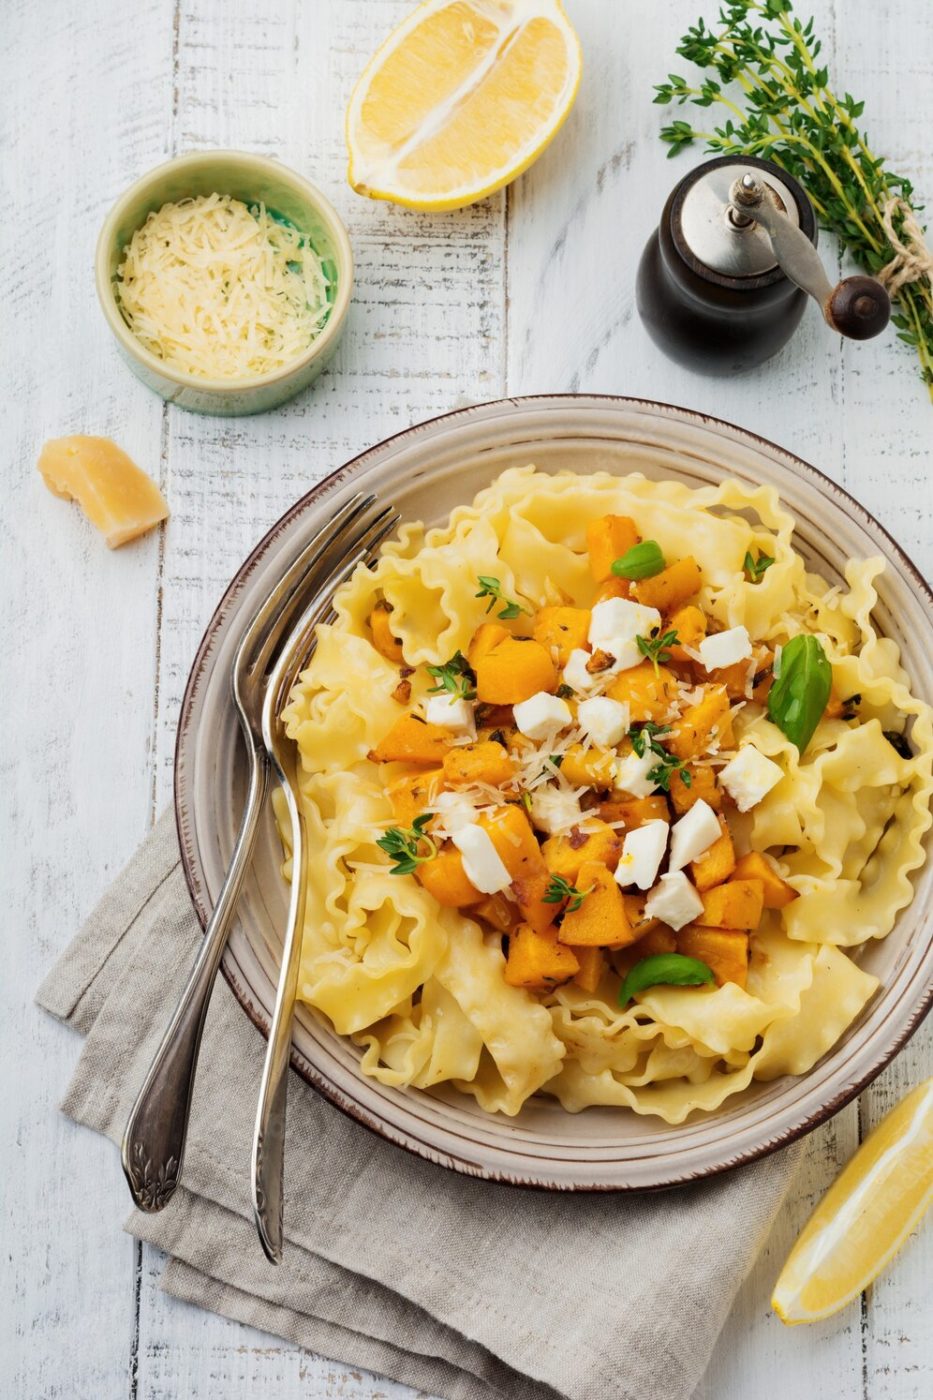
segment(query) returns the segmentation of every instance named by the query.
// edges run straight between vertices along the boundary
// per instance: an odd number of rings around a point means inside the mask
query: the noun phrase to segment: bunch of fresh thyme
[[[892,318],[900,339],[916,349],[923,379],[933,400],[933,288],[929,271],[910,281],[894,275],[903,264],[903,251],[924,252],[911,181],[885,169],[883,159],[875,156],[855,123],[865,107],[847,93],[840,100],[828,86],[828,68],[818,62],[821,47],[811,19],[805,24],[793,16],[791,0],[729,0],[720,11],[718,33],[707,27],[702,19],[685,34],[676,52],[712,74],[694,87],[677,74],[656,87],[656,103],[723,107],[729,115],[723,125],[708,131],[696,130],[689,121],[675,120],[661,130],[672,156],[698,139],[718,154],[751,154],[774,161],[804,184],[822,226],[836,235],[858,264],[874,276],[886,269],[895,306]],[[732,84],[736,101],[722,90]]]

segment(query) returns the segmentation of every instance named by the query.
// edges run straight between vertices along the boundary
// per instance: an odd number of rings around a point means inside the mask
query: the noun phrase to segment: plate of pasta
[[[933,955],[924,921],[931,874],[924,861],[933,779],[933,645],[927,584],[869,514],[813,468],[739,428],[676,408],[622,399],[556,396],[476,406],[400,434],[326,479],[284,517],[240,569],[206,632],[185,693],[176,758],[176,804],[183,860],[197,912],[206,919],[232,847],[243,796],[235,718],[225,683],[238,620],[347,494],[367,489],[402,511],[398,534],[339,588],[283,715],[301,758],[301,796],[312,856],[293,1049],[294,1067],[333,1102],[394,1142],[447,1166],[498,1180],[564,1189],[646,1189],[691,1180],[753,1159],[817,1125],[876,1075],[922,1019],[933,995]],[[247,1013],[267,1031],[291,870],[284,808],[273,798],[223,971]]]

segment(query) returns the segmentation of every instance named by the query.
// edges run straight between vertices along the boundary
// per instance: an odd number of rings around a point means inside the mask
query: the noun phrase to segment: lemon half
[[[384,42],[359,79],[348,107],[346,133],[349,155],[348,181],[358,193],[420,209],[446,210],[471,204],[512,181],[540,155],[566,120],[576,95],[582,69],[580,44],[559,0],[425,0]]]
[[[863,1143],[817,1207],[787,1259],[773,1292],[772,1306],[782,1321],[789,1325],[821,1320],[835,1313],[864,1290],[891,1259],[920,1220],[933,1199],[933,1077],[912,1092],[885,1117]]]

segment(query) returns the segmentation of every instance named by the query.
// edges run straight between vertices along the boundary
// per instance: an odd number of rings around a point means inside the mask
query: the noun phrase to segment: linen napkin
[[[249,1145],[265,1044],[220,978],[207,1017],[181,1186],[162,1214],[131,1213],[126,1228],[171,1255],[161,1282],[168,1293],[287,1338],[350,1366],[367,1368],[446,1400],[687,1400],[695,1388],[735,1296],[781,1204],[799,1154],[793,1149],[704,1184],[645,1196],[552,1194],[475,1181],[414,1158],[343,1116],[294,1075],[289,1087],[285,1258],[278,1268],[264,1260],[252,1223],[249,1192]],[[172,816],[165,814],[38,991],[38,1002],[87,1038],[62,1111],[116,1142],[189,969],[201,931],[183,879]]]

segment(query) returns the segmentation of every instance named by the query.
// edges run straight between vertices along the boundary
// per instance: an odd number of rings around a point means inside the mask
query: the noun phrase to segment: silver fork
[[[281,1262],[283,1247],[285,1125],[292,1022],[299,974],[303,920],[307,895],[308,837],[298,789],[298,758],[296,746],[288,739],[281,721],[281,712],[293,684],[312,652],[314,629],[329,611],[332,588],[312,600],[280,657],[267,686],[262,715],[263,740],[285,796],[292,828],[292,877],[289,907],[275,1005],[264,1066],[253,1139],[252,1172],[254,1215],[263,1249],[272,1264]],[[400,517],[394,514],[373,527],[366,546],[343,570],[346,577],[361,563],[366,562],[383,538],[395,527]]]
[[[161,1211],[172,1196],[180,1177],[199,1048],[208,1004],[252,850],[269,781],[269,759],[262,738],[262,703],[280,646],[312,592],[339,571],[351,550],[354,559],[367,547],[373,525],[390,517],[385,508],[374,515],[376,497],[357,494],[336,512],[326,527],[299,553],[247,625],[237,646],[231,676],[233,696],[249,761],[248,792],[231,861],[188,980],[129,1117],[121,1145],[122,1165],[136,1206],[147,1212]]]

